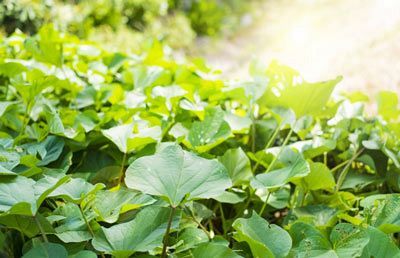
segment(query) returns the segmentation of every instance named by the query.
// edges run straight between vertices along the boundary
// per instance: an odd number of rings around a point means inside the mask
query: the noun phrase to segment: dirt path
[[[393,90],[400,93],[400,0],[269,0],[263,5],[261,17],[249,28],[243,30],[232,38],[219,41],[202,46],[203,54],[210,65],[221,69],[224,77],[244,78],[247,76],[248,64],[254,57],[267,64],[274,59],[298,69],[308,81],[325,80],[342,74],[344,78],[337,91],[362,90],[371,96],[380,90]]]

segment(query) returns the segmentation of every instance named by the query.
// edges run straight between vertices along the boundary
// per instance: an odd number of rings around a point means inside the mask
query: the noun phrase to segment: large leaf
[[[295,152],[288,147],[285,147],[277,159],[285,166],[283,168],[277,169],[270,172],[257,175],[251,182],[252,187],[257,189],[266,188],[273,188],[282,186],[289,182],[306,176],[310,173],[310,169],[309,165],[306,161],[301,154]]]
[[[118,257],[128,257],[136,252],[146,252],[158,247],[162,244],[163,236],[165,233],[170,213],[170,209],[161,207],[153,206],[145,209],[138,213],[135,219],[125,223],[121,223],[108,228],[103,227],[99,232],[97,232],[92,242],[95,249]],[[172,222],[172,228],[176,228],[179,223],[179,217],[175,216]]]
[[[284,230],[278,226],[273,224],[269,224],[269,223],[254,212],[250,218],[246,219],[242,218],[238,219],[233,223],[233,227],[236,231],[233,237],[238,241],[244,241],[248,243],[250,247],[254,257],[263,257],[267,258],[271,257],[286,257],[290,250],[292,245],[292,241],[289,234]]]
[[[182,150],[180,146],[176,145],[166,147],[155,155],[143,157],[136,160],[127,168],[125,181],[126,185],[130,188],[138,190],[148,194],[164,197],[172,206],[177,207],[184,199],[189,200],[215,197],[220,195],[227,188],[231,187],[231,181],[224,166],[215,160],[209,160],[199,157],[192,153]]]
[[[211,149],[221,143],[231,135],[229,124],[224,120],[224,112],[219,108],[211,108],[206,110],[205,117],[203,121],[198,121],[194,122],[189,132],[188,137],[188,141],[189,145],[199,152],[205,152]]]

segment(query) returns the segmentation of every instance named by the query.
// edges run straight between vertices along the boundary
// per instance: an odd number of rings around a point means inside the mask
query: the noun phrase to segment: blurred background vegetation
[[[188,49],[196,37],[214,37],[220,35],[228,35],[237,29],[251,23],[253,7],[259,0],[128,0],[3,0],[0,6],[0,30],[2,34],[10,35],[17,29],[29,34],[35,34],[40,27],[47,23],[54,23],[60,30],[67,31],[76,35],[80,38],[96,41],[111,47],[127,50],[135,50],[145,40],[149,38],[156,38],[175,49]]]

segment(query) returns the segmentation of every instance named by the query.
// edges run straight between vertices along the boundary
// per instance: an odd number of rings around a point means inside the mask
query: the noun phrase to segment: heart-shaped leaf
[[[216,197],[223,193],[225,189],[230,187],[232,183],[224,166],[216,160],[210,160],[199,157],[192,153],[185,151],[178,145],[170,145],[154,155],[140,158],[135,161],[127,168],[125,182],[128,187],[152,195],[160,196],[164,198],[174,207],[178,206],[184,199],[189,200]]]

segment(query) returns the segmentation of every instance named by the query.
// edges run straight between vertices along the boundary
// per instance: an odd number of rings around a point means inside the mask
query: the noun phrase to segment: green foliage
[[[49,25],[44,27],[34,37],[16,33],[0,42],[0,153],[0,257],[89,257],[104,256],[127,257],[264,257],[400,257],[398,238],[400,231],[399,207],[400,201],[400,138],[398,97],[395,93],[383,92],[378,97],[377,115],[369,118],[363,114],[364,98],[359,94],[340,98],[335,102],[328,97],[339,79],[318,83],[306,83],[294,69],[274,63],[267,68],[252,69],[253,80],[233,84],[212,78],[209,70],[200,63],[179,64],[163,54],[163,46],[156,41],[141,55],[109,52],[96,45],[59,32]]]
[[[250,3],[234,0],[223,1],[215,0],[191,0],[187,1],[175,0],[76,0],[72,1],[58,0],[36,0],[32,1],[22,0],[5,0],[0,3],[0,29],[9,35],[18,29],[25,33],[34,34],[43,26],[49,23],[56,24],[57,28],[76,35],[81,38],[97,40],[104,42],[112,42],[113,47],[117,46],[122,49],[138,50],[140,45],[150,37],[163,41],[173,48],[185,48],[191,45],[196,35],[214,36],[237,29],[241,24],[242,16],[251,12]]]

